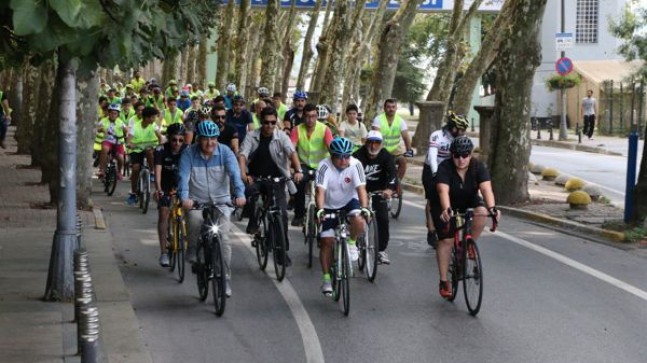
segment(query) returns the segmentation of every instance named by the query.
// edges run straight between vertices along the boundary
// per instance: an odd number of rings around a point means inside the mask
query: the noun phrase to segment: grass
[[[602,226],[602,228],[620,232],[623,232],[625,235],[626,241],[632,243],[637,242],[643,240],[647,240],[647,227],[641,225],[623,223],[625,222],[622,220],[612,220],[605,222]]]

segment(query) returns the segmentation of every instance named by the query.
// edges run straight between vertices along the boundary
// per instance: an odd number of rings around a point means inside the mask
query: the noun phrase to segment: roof
[[[641,60],[637,60],[628,62],[624,60],[597,60],[593,61],[573,61],[574,70],[580,74],[583,78],[598,84],[608,80],[619,81],[627,80],[643,66],[645,65],[645,62]]]

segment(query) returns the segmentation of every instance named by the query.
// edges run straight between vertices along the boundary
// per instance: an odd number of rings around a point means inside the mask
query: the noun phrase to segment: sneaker
[[[380,251],[382,252],[378,252],[378,263],[383,264],[390,264],[390,261],[388,256],[386,252],[384,251]]]
[[[225,282],[225,296],[229,298],[230,297],[232,296],[232,291],[231,286],[230,279],[226,279]]]
[[[127,199],[127,204],[131,206],[137,203],[137,195],[132,193],[130,193]]]
[[[471,260],[475,260],[477,254],[473,244],[469,244],[467,250],[467,258]]]
[[[169,260],[168,254],[166,253],[162,253],[159,258],[159,264],[163,267],[167,267],[170,265]]]
[[[356,245],[354,244],[349,244],[349,254],[351,261],[355,262],[356,261],[359,259],[359,251]]]
[[[451,298],[452,294],[452,288],[449,282],[450,281],[443,281],[441,280],[439,284],[439,292],[442,298],[448,299]]]
[[[436,232],[437,231],[428,231],[427,236],[427,241],[428,245],[436,249],[436,246],[438,239]]]
[[[303,226],[304,222],[304,218],[302,217],[294,217],[291,223],[291,227],[292,226],[298,227]]]
[[[324,280],[321,286],[321,291],[324,295],[329,296],[331,296],[333,292],[332,283],[330,280],[326,280],[325,282]]]

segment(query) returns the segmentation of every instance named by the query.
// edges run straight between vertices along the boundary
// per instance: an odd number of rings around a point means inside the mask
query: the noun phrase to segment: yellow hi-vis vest
[[[133,152],[142,152],[145,148],[154,146],[158,144],[158,139],[155,130],[155,123],[153,122],[143,129],[143,122],[135,122],[133,127],[131,143],[135,145]]]
[[[301,163],[305,164],[314,169],[318,167],[319,162],[329,155],[327,147],[324,140],[326,128],[328,128],[322,123],[317,121],[313,132],[309,139],[307,128],[305,123],[300,124],[298,127],[298,135],[297,152]]]
[[[397,113],[394,117],[393,123],[389,126],[387,118],[385,113],[383,113],[379,116],[380,126],[380,131],[382,134],[384,142],[384,147],[389,153],[393,153],[399,149],[401,136],[401,117]]]
[[[123,133],[125,124],[121,118],[117,118],[112,125],[108,117],[100,119],[100,122],[105,132],[97,134],[95,140],[95,144],[99,138],[99,134],[103,135],[101,141],[99,141],[99,146],[104,141],[109,141],[113,143],[123,144],[124,132]],[[106,132],[111,129],[112,136]]]
[[[165,132],[168,126],[175,123],[182,123],[183,121],[183,112],[181,109],[177,108],[176,107],[175,114],[171,113],[170,109],[166,109],[164,112],[164,116],[162,120],[161,128],[162,132]]]

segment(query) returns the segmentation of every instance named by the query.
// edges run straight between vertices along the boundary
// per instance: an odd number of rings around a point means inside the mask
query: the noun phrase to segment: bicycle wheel
[[[341,265],[342,255],[342,247],[346,241],[337,242],[335,244],[333,260],[333,264],[331,266],[331,270],[330,272],[331,276],[331,280],[333,291],[333,299],[335,302],[339,301],[341,295],[340,291],[341,287],[341,277],[343,269]]]
[[[365,250],[366,260],[366,273],[367,277],[370,282],[374,282],[376,276],[378,265],[377,263],[379,251],[379,243],[378,234],[377,221],[374,217],[367,226],[367,231],[365,239],[366,246]]]
[[[364,267],[366,264],[366,245],[367,233],[359,234],[356,243],[356,245],[358,249],[358,255],[359,255],[357,263],[358,263],[358,269],[359,271],[363,271]]]
[[[143,174],[143,178],[142,179],[143,183],[142,198],[143,199],[142,212],[144,214],[146,214],[148,210],[150,199],[150,189],[151,191],[150,184],[150,173],[147,169]]]
[[[201,301],[205,301],[208,295],[209,288],[208,281],[209,276],[210,272],[210,264],[207,260],[208,253],[206,253],[210,251],[205,251],[206,247],[203,241],[199,241],[196,252],[196,261],[192,268],[196,275],[197,283],[198,287],[199,297]]]
[[[213,272],[212,285],[214,306],[216,315],[221,317],[224,312],[226,301],[225,288],[226,278],[223,257],[220,244],[218,237],[213,237],[212,244],[212,264]]]
[[[273,251],[273,261],[277,279],[278,281],[282,281],[285,276],[287,257],[285,234],[280,215],[273,215],[271,225],[272,231],[270,236],[272,243]]]
[[[186,225],[184,220],[180,219],[176,224],[177,228],[176,233],[176,239],[177,243],[176,246],[177,248],[175,254],[177,257],[178,283],[183,283],[185,276],[185,262],[184,255],[186,244]]]
[[[467,250],[465,254],[465,274],[463,282],[463,288],[467,307],[471,315],[475,316],[479,311],[481,306],[483,290],[483,274],[480,256],[477,245],[472,239],[468,239],[466,244]]]
[[[348,249],[348,245],[344,243],[343,245],[341,259],[341,275],[340,286],[342,299],[342,305],[343,311],[345,316],[348,316],[350,308],[350,286],[351,266],[351,262]]]
[[[308,208],[306,216],[307,216],[306,229],[306,239],[305,243],[307,244],[308,248],[308,268],[312,268],[313,258],[313,247],[316,237],[315,209],[315,205],[311,204]]]
[[[391,205],[390,214],[392,218],[397,219],[400,214],[402,206],[402,195],[403,193],[400,180],[397,176],[396,178],[396,193],[393,193],[391,200]]]
[[[108,168],[108,172],[105,177],[106,179],[106,191],[108,196],[112,196],[116,189],[117,181],[116,169],[114,165],[113,165]]]
[[[176,237],[177,236],[176,225],[171,212],[169,215],[167,233],[167,251],[169,259],[169,268],[170,272],[174,272],[176,266],[177,258],[177,251],[178,245]]]
[[[256,251],[257,259],[261,271],[264,271],[267,265],[268,259],[268,246],[269,248],[268,238],[269,232],[265,218],[260,218],[259,233],[254,237],[256,240]],[[255,214],[256,216],[260,216],[260,211],[259,214]]]
[[[243,218],[243,208],[239,207],[234,210],[234,220],[237,221],[241,221]]]
[[[456,248],[452,247],[450,259],[450,264],[448,270],[448,278],[451,283],[452,291],[452,295],[447,299],[450,301],[454,301],[456,297],[457,293],[458,284],[460,279],[461,272],[460,271],[462,264],[459,263],[459,258],[461,258],[457,255]]]

